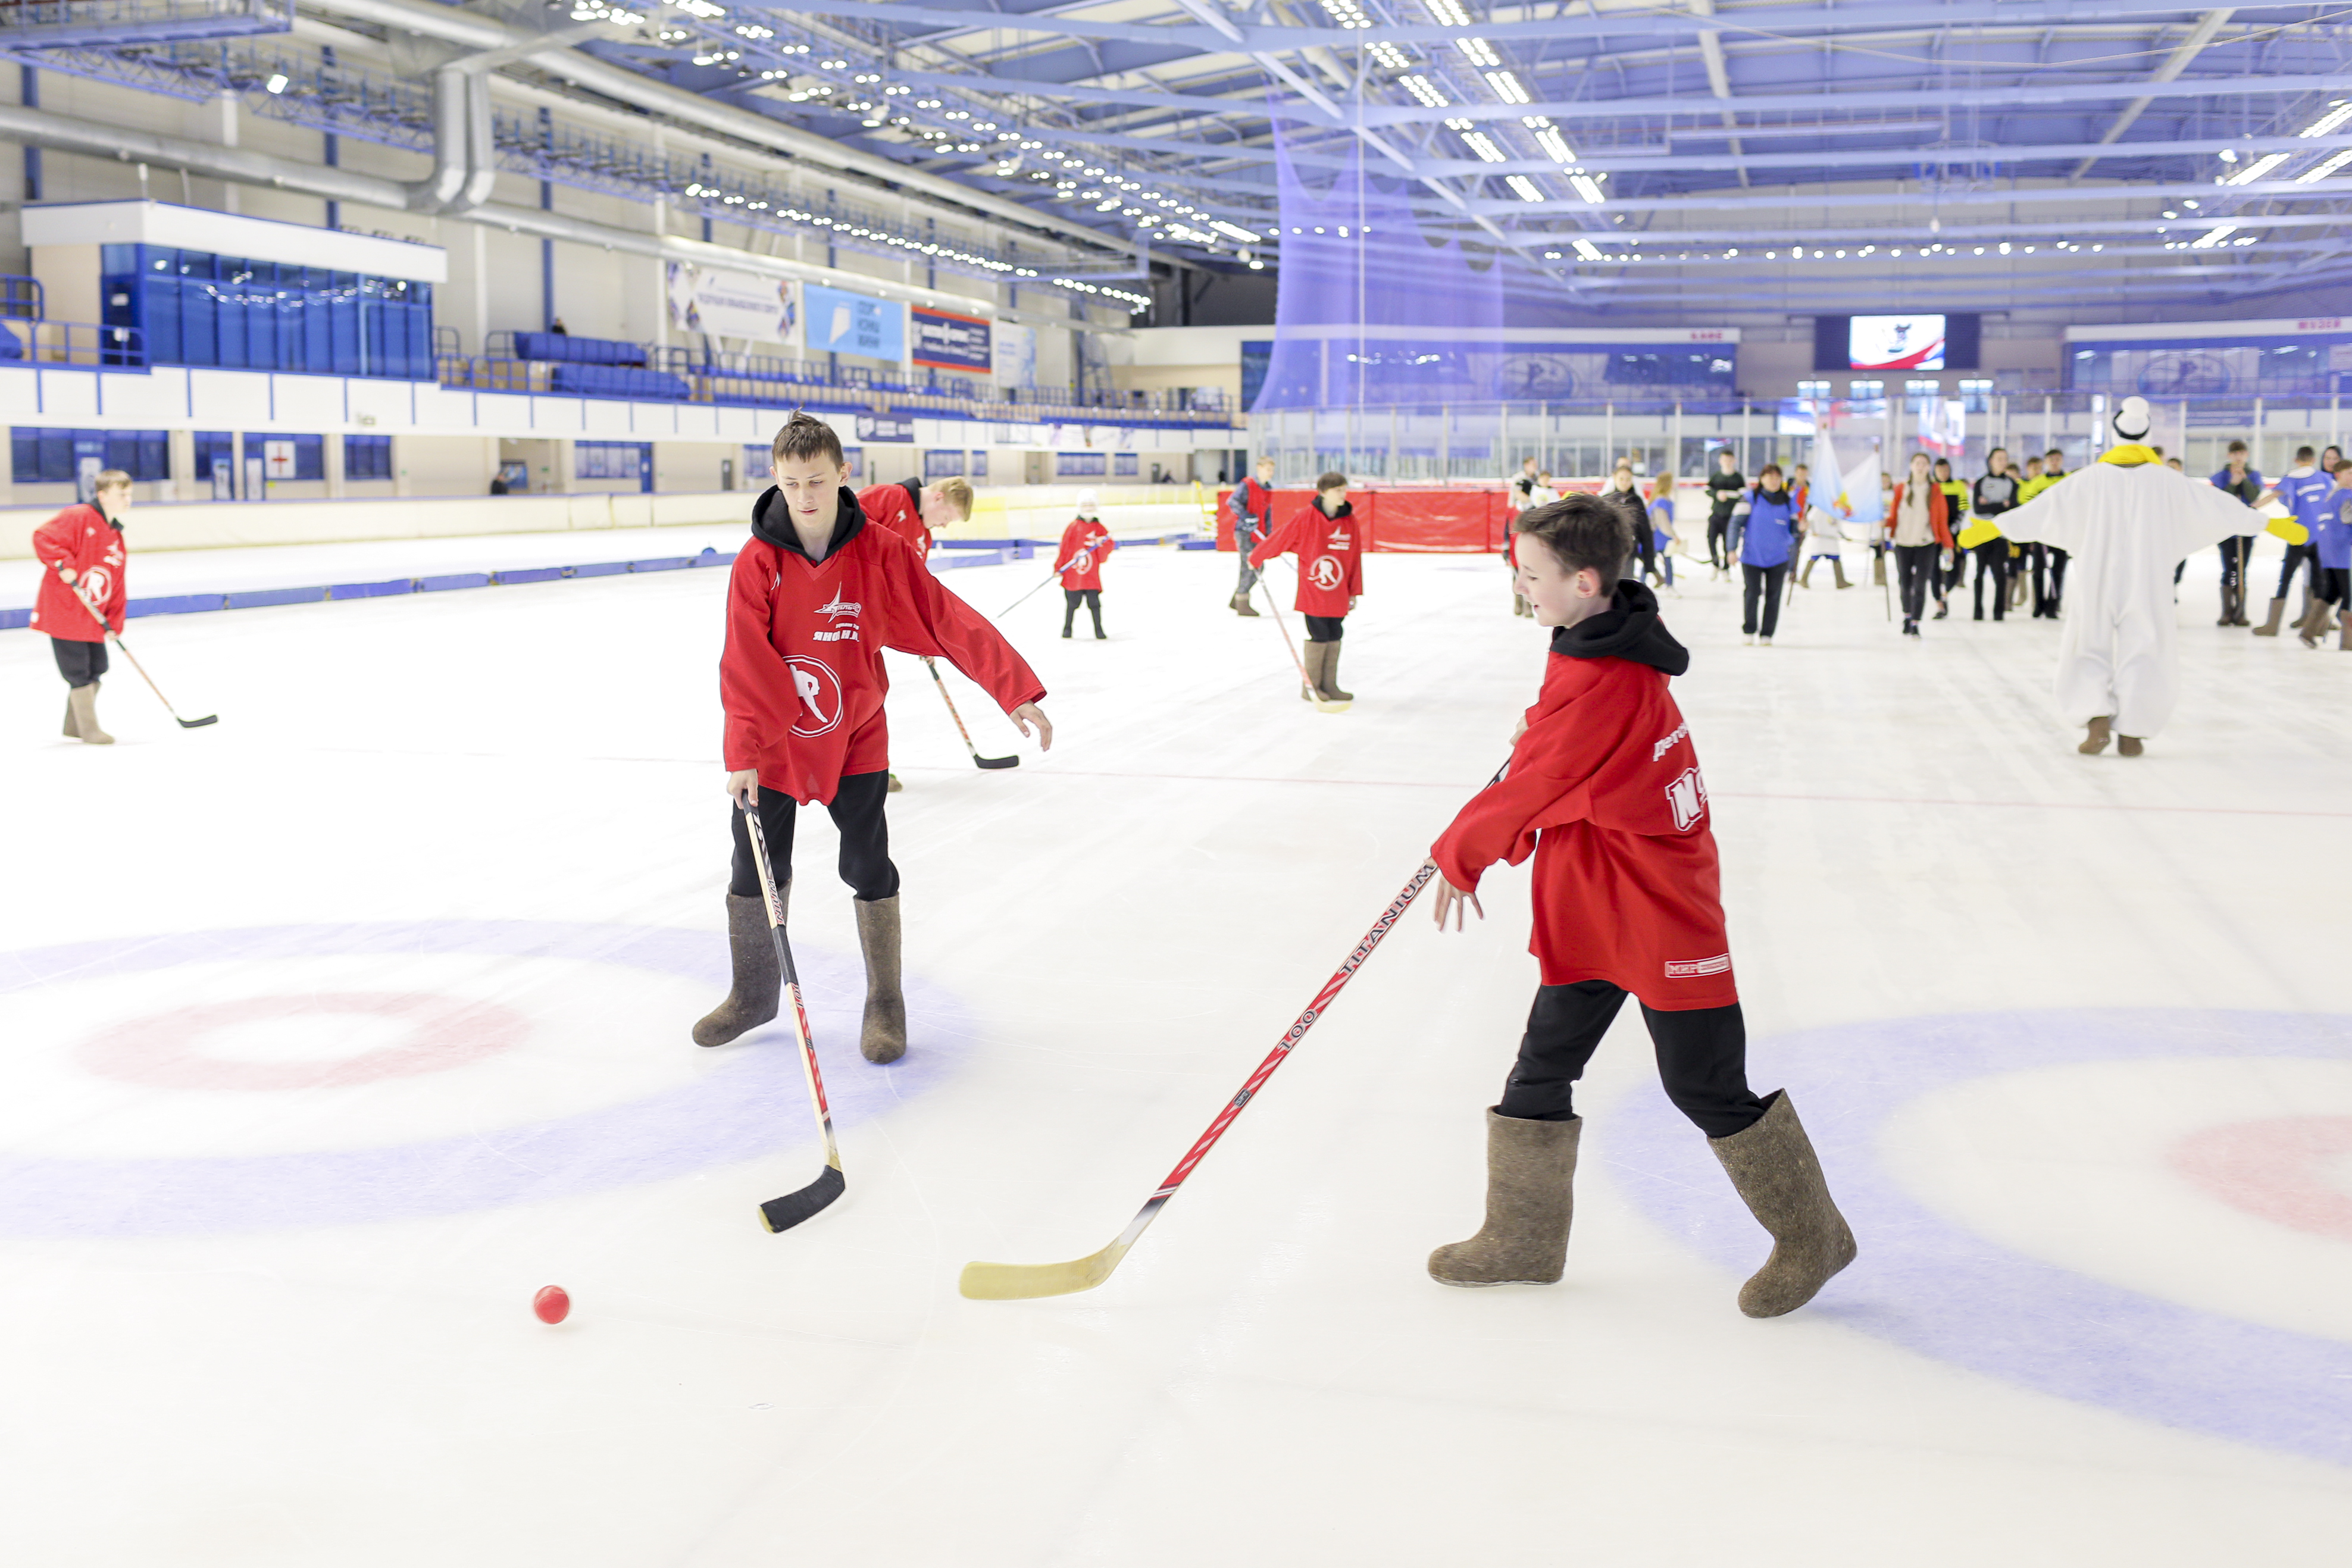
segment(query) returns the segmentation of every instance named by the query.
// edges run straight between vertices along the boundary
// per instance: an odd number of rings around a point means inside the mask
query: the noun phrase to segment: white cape
[[[2106,715],[2119,734],[2147,738],[2159,733],[2176,705],[2179,691],[2174,568],[2193,551],[2231,537],[2261,532],[2264,520],[2227,493],[2152,460],[2128,465],[2101,461],[2076,471],[2000,520],[2002,534],[2017,542],[2042,542],[2070,554],[2055,695],[2062,718],[2077,726]]]

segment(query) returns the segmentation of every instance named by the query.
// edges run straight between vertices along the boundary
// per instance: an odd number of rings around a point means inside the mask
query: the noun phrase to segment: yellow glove
[[[2290,544],[2300,546],[2308,543],[2309,532],[2305,526],[2286,517],[2282,517],[2268,522],[2265,531],[2280,538]]]
[[[1958,546],[1965,549],[1971,549],[2002,535],[1997,521],[1988,518],[1977,521],[1960,533],[1958,539]]]

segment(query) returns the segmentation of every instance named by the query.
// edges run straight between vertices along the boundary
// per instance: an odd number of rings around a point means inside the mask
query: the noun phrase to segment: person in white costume
[[[2111,424],[2121,444],[2084,468],[2000,518],[1997,529],[2014,542],[2047,544],[2068,552],[2074,563],[2055,680],[2055,696],[2063,718],[2087,727],[2081,753],[2103,752],[2113,733],[2124,756],[2139,756],[2145,740],[2162,729],[2177,703],[2179,686],[2173,571],[2189,554],[2227,538],[2261,531],[2263,523],[2233,496],[2171,469],[2144,444],[2151,418],[2146,400],[2131,396],[2118,405]]]

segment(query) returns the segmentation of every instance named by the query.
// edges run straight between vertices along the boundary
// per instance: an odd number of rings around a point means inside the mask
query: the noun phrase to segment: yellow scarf
[[[2101,456],[2099,461],[2122,466],[2133,466],[2163,462],[2162,458],[2151,448],[2144,444],[2126,442],[2110,449]]]

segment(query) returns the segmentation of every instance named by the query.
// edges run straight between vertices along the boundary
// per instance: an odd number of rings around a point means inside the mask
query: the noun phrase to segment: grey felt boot
[[[1486,1113],[1488,1179],[1484,1226],[1472,1239],[1437,1248],[1427,1260],[1430,1276],[1440,1283],[1460,1287],[1557,1282],[1562,1276],[1573,1211],[1573,1181],[1582,1118],[1549,1122],[1506,1117],[1491,1107]]]
[[[1738,1301],[1744,1315],[1759,1318],[1780,1316],[1808,1302],[1828,1280],[1853,1261],[1857,1253],[1854,1239],[1831,1197],[1816,1155],[1786,1092],[1778,1091],[1769,1097],[1766,1116],[1738,1134],[1708,1142],[1739,1196],[1775,1243],[1768,1261],[1742,1288]]]
[[[1302,700],[1317,700],[1322,682],[1323,651],[1327,644],[1309,642],[1303,646],[1301,659],[1305,678],[1301,690]]]
[[[2255,636],[2274,637],[2278,635],[2286,603],[2284,596],[2270,600],[2265,622],[2252,630]]]
[[[751,1029],[773,1019],[778,1014],[781,986],[781,968],[761,898],[730,894],[726,900],[733,978],[730,993],[719,1006],[695,1025],[691,1034],[698,1046],[714,1047],[729,1043]],[[787,883],[779,894],[788,906],[791,884]]]
[[[62,733],[64,737],[70,738],[79,738],[79,733],[76,711],[76,703],[69,692],[64,716]]]
[[[901,935],[899,898],[896,895],[880,901],[852,900],[866,965],[868,988],[862,1023],[860,1048],[865,1060],[884,1064],[903,1057],[907,1044],[906,1013],[901,986]]]
[[[101,729],[97,721],[95,707],[98,684],[92,684],[69,688],[68,699],[74,734],[86,744],[111,745],[115,738]]]
[[[2088,720],[2086,737],[2078,746],[2078,751],[2085,755],[2095,755],[2104,751],[2109,742],[2111,727],[2111,716],[2104,716]]]
[[[1320,696],[1330,701],[1353,702],[1352,694],[1340,689],[1337,683],[1337,671],[1339,662],[1342,644],[1337,641],[1321,645],[1325,651],[1317,684]]]

